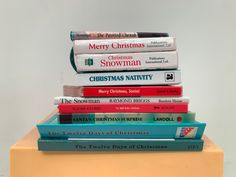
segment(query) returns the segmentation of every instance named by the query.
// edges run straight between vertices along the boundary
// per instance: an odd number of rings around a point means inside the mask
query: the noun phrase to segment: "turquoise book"
[[[195,121],[190,123],[137,123],[129,124],[125,123],[121,124],[120,123],[108,124],[62,124],[61,125],[58,119],[57,114],[55,114],[47,120],[37,125],[38,130],[40,134],[41,138],[132,138],[147,139],[145,138],[152,139],[201,139],[206,125],[207,124]]]
[[[181,139],[177,140],[173,139],[108,139],[110,138],[104,139],[81,138],[55,139],[46,139],[42,138],[38,140],[38,150],[43,151],[69,151],[88,152],[101,151],[99,152],[108,151],[113,152],[120,151],[201,151],[203,147],[204,141],[201,139]]]

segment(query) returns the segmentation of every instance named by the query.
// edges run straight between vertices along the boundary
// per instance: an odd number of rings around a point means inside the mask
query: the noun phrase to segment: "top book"
[[[176,49],[176,45],[175,38],[173,37],[157,37],[155,38],[139,38],[121,39],[117,39],[95,40],[74,40],[73,43],[74,54],[76,55],[81,54],[87,54],[106,53],[117,53],[138,52],[150,52],[171,51],[175,51]]]
[[[130,38],[143,38],[160,37],[169,37],[169,35],[168,33],[152,32],[97,32],[79,31],[71,31],[70,33],[70,37],[72,41],[77,40],[85,40],[102,39],[113,39]]]

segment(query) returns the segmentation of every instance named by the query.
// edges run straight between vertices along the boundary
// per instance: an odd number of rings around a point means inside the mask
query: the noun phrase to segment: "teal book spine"
[[[120,124],[121,123],[109,124],[60,124],[56,114],[44,122],[37,124],[37,127],[41,137],[44,138],[133,138],[146,139],[144,138],[153,139],[201,139],[206,125],[205,123],[196,122],[190,123],[138,123],[130,124],[126,123]]]
[[[69,114],[58,114],[59,122],[62,124],[102,124],[127,123],[182,123],[190,123],[195,121],[195,113],[191,112],[187,112],[189,113],[89,113]]]
[[[42,139],[42,138],[38,140],[38,150],[43,151],[68,151],[89,152],[100,151],[100,152],[104,151],[108,152],[125,151],[202,151],[204,142],[202,139],[194,140],[182,140],[166,139],[162,140],[158,139]]]

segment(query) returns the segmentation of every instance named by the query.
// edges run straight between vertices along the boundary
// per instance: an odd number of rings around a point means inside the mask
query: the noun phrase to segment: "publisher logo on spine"
[[[164,73],[165,79],[166,82],[171,82],[175,81],[175,73],[173,72],[166,72]]]
[[[178,127],[176,133],[176,138],[195,138],[198,128],[199,127]]]
[[[93,58],[87,58],[89,59],[85,59],[85,65],[89,66],[93,65]]]

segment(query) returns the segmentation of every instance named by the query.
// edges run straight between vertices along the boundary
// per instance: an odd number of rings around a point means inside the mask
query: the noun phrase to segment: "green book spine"
[[[189,113],[91,113],[85,114],[87,113],[75,114],[58,114],[60,123],[63,124],[105,124],[112,123],[110,124],[117,123],[178,123],[176,122],[181,123],[181,122],[186,123],[190,123],[195,121],[195,113],[191,112],[187,112]]]
[[[41,151],[77,151],[81,152],[108,151],[112,152],[119,151],[202,151],[204,141],[201,139],[195,140],[191,139],[187,140],[161,139],[163,140],[157,139],[38,139],[38,149]]]

